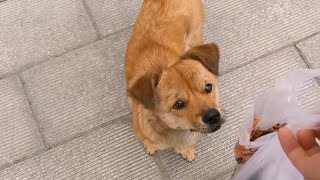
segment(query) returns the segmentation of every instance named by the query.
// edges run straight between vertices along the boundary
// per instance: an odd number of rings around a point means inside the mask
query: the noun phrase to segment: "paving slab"
[[[71,138],[80,133],[107,122],[129,112],[127,105],[125,88],[124,73],[124,53],[129,36],[132,31],[128,30],[93,44],[69,53],[55,59],[51,61],[35,67],[23,73],[22,76],[29,93],[31,103],[37,117],[41,124],[45,139],[51,146],[66,139]]]
[[[214,178],[234,168],[236,163],[232,152],[238,136],[238,128],[245,112],[257,96],[263,92],[268,88],[273,86],[277,78],[291,70],[299,68],[306,68],[306,64],[301,60],[299,55],[292,46],[279,52],[262,59],[219,77],[221,103],[223,108],[225,109],[227,122],[221,129],[215,133],[208,135],[197,147],[198,156],[193,163],[189,163],[183,160],[171,150],[160,152],[160,159],[171,179],[201,179]],[[300,94],[302,107],[308,107],[320,100],[320,86],[314,79],[305,85]]]
[[[43,154],[18,164],[6,169],[0,173],[0,179],[11,180],[19,179],[24,180],[36,180],[79,179],[83,180],[102,179],[161,179],[159,172],[153,157],[148,156],[144,151],[143,147],[136,139],[133,134],[130,116],[125,116],[117,119],[117,122],[86,135],[54,149],[48,151]]]
[[[0,168],[24,157],[30,156],[44,148],[42,140],[38,130],[29,105],[24,93],[20,79],[16,75],[5,79],[0,80],[0,135]]]
[[[213,179],[216,180],[230,180],[232,177],[234,170],[235,169],[232,169],[230,170],[226,173],[223,174]]]
[[[302,52],[304,56],[312,68],[320,68],[320,34],[318,34],[304,41],[300,42],[297,46]]]
[[[86,0],[96,22],[99,29],[102,34],[103,35],[107,35],[113,33],[122,29],[130,26],[134,24],[138,14],[143,1],[141,0],[107,0],[109,1],[101,0]]]
[[[249,0],[218,0],[212,1],[206,0],[206,8],[207,14],[205,38],[207,42],[215,42],[220,46],[221,52],[221,74],[225,73],[252,61],[261,56],[274,51],[293,42],[319,31],[320,21],[320,13],[317,12],[320,8],[320,1],[316,0],[309,0],[307,4],[304,0],[290,1],[292,0],[273,0],[269,1],[259,0],[255,1]],[[123,1],[115,0],[108,1],[98,0],[87,0],[89,6],[100,30],[104,36],[116,31],[133,25],[139,12],[142,1],[135,0],[131,1],[127,0]]]
[[[47,0],[26,0],[22,1],[16,0],[9,0],[0,3],[0,47],[1,51],[0,56],[0,77],[4,75],[18,70],[25,66],[31,66],[35,63],[41,62],[50,58],[92,42],[96,39],[96,34],[85,10],[80,0],[57,0],[53,1]]]
[[[220,46],[221,52],[221,72],[223,73],[245,64],[259,57],[307,36],[319,31],[320,21],[320,0],[294,0],[296,1],[288,0],[213,0],[206,0],[207,14],[206,41],[215,42]]]

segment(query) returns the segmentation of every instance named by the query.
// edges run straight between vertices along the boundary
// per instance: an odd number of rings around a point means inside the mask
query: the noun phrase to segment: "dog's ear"
[[[193,47],[182,56],[182,59],[191,59],[196,60],[200,62],[212,73],[216,75],[220,74],[219,73],[219,49],[217,45],[213,43],[209,44],[206,44]]]
[[[145,108],[150,109],[154,109],[155,105],[155,89],[157,86],[160,79],[160,73],[148,73],[141,77],[140,77],[130,89],[128,89],[128,94],[142,104]]]

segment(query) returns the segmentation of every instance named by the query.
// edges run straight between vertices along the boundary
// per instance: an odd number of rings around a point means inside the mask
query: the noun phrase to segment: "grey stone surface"
[[[218,176],[219,177],[214,178],[214,180],[230,180],[232,177],[234,170],[235,169],[232,169],[228,171],[228,172]]]
[[[205,38],[207,42],[215,42],[220,46],[221,52],[221,72],[222,74],[250,62],[259,57],[289,44],[313,33],[320,31],[320,13],[317,12],[320,8],[320,1],[316,0],[309,0],[307,4],[304,0],[291,1],[287,0],[273,0],[269,1],[259,0],[255,1],[249,0],[218,0],[212,1],[206,0],[206,8],[207,14]],[[100,30],[104,36],[127,27],[133,25],[137,17],[142,1],[132,0],[134,1],[125,1],[113,0],[109,1],[99,0],[87,0],[89,6]]]
[[[234,170],[232,177],[235,177],[242,169],[244,165],[245,164],[237,164],[235,169]]]
[[[11,180],[19,179],[26,180],[50,180],[65,179],[67,180],[74,179],[88,180],[99,179],[162,179],[159,173],[153,158],[149,156],[145,153],[142,145],[138,143],[133,134],[129,116],[125,116],[117,120],[117,122],[87,135],[51,150],[41,155],[6,169],[0,173],[0,179]]]
[[[90,8],[94,18],[100,31],[102,35],[106,35],[110,34],[127,27],[133,25],[136,19],[140,9],[140,7],[143,1],[141,0],[107,0],[109,1],[103,0],[86,0]]]
[[[30,107],[24,93],[20,79],[16,75],[5,79],[0,80],[0,143],[0,167],[14,162],[15,161],[27,156],[30,156],[44,148],[43,143],[36,124],[31,112]]]
[[[198,155],[196,160],[192,163],[185,162],[181,157],[170,151],[160,153],[160,158],[169,175],[173,180],[178,179],[204,179],[208,177],[214,177],[233,168],[235,164],[233,149],[238,136],[238,127],[242,119],[245,112],[257,96],[274,84],[276,78],[286,73],[290,70],[301,68],[305,68],[306,66],[294,48],[288,48],[279,52],[226,74],[219,78],[222,107],[225,109],[227,122],[218,132],[208,135],[197,147]],[[301,103],[304,107],[308,107],[320,100],[320,86],[315,80],[307,83],[301,91]]]
[[[320,34],[317,35],[312,37],[304,41],[300,42],[297,46],[302,52],[306,59],[308,61],[312,68],[320,68]]]
[[[320,31],[320,15],[319,11],[320,7],[320,0],[297,0],[293,1],[289,0],[238,0],[213,0],[215,1],[206,0],[207,14],[206,40],[215,42],[220,46],[221,52],[221,73],[231,70],[253,60],[258,57],[281,47],[289,44],[313,33]]]
[[[45,0],[26,0],[22,1],[16,0],[8,0],[0,4],[0,47],[1,51],[0,56],[0,77],[5,74],[16,71],[25,66],[30,66],[35,63],[42,61],[91,42],[97,38],[94,30],[85,10],[84,9],[80,0],[57,0],[53,1]]]
[[[126,31],[83,48],[64,55],[51,61],[31,69],[23,73],[23,78],[26,83],[26,88],[28,89],[31,102],[37,117],[41,123],[46,141],[52,145],[111,120],[129,112],[126,99],[124,76],[124,53],[129,35],[131,31]]]

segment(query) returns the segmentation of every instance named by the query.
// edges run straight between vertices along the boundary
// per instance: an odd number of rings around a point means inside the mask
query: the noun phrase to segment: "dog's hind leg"
[[[202,45],[204,42],[203,38],[204,28],[204,21],[205,17],[204,12],[204,7],[203,3],[195,0],[196,1],[192,1],[189,3],[193,3],[191,13],[188,15],[190,16],[189,23],[188,32],[186,35],[185,40],[186,46],[185,51],[187,51],[191,48],[195,46]]]

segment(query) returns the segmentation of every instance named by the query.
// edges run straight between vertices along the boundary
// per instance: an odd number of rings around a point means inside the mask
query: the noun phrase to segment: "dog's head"
[[[216,78],[218,74],[219,50],[215,44],[207,44],[194,47],[184,54],[179,62],[170,67],[163,69],[162,72],[154,72],[143,76],[128,90],[129,94],[147,108],[153,111],[169,128],[176,129],[198,131],[198,132],[207,133],[213,132],[219,129],[224,121],[222,117],[222,113],[219,104],[219,97],[218,86]]]

